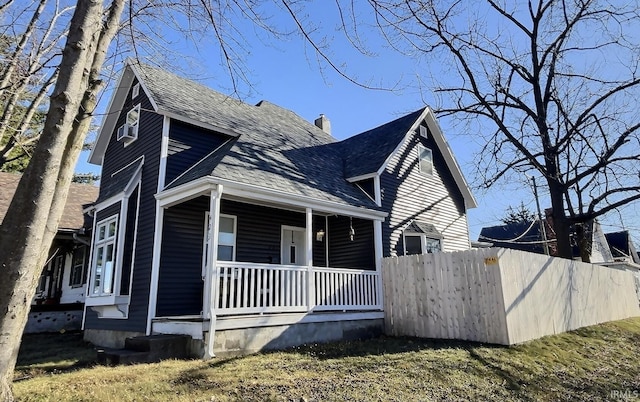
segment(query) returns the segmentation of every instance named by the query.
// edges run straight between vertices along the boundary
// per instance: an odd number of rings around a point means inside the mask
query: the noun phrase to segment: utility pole
[[[537,209],[539,221],[540,229],[542,235],[543,243],[543,248],[545,255],[549,255],[549,249],[547,241],[546,230],[542,217],[541,209],[539,204],[537,188],[535,177],[532,176],[533,188]]]

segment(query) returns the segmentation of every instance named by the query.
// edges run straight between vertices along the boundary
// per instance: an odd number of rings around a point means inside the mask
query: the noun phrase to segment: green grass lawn
[[[97,366],[91,360],[96,356],[91,346],[83,343],[79,334],[25,335],[18,363],[14,391],[17,398],[24,401],[198,401],[265,400],[292,401],[359,400],[364,401],[387,400],[523,400],[527,401],[570,400],[640,400],[640,317],[586,328],[569,333],[549,337],[512,347],[497,347],[464,342],[389,338],[306,346],[280,352],[264,353],[238,358],[203,361],[172,360],[159,363],[116,367]]]

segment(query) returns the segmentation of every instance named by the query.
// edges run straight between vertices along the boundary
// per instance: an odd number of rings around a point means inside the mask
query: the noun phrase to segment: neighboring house
[[[488,243],[493,247],[499,247],[525,251],[541,254],[546,253],[540,227],[539,220],[529,222],[516,222],[503,225],[482,228],[477,242]],[[590,231],[592,235],[590,261],[594,263],[607,262],[613,261],[613,258],[609,250],[609,246],[599,223],[595,220]],[[549,218],[545,222],[546,233],[548,241],[549,255],[556,255],[552,224]],[[575,241],[575,235],[572,228],[572,233],[573,253],[574,259],[580,259],[580,251]],[[547,216],[550,216],[550,211],[547,211]]]
[[[40,332],[57,331],[61,329],[80,329],[87,276],[89,257],[90,233],[92,218],[82,210],[91,206],[98,196],[98,187],[72,183],[59,227],[49,252],[49,257],[40,277],[25,332]],[[3,220],[21,177],[20,174],[0,172],[0,222]]]
[[[605,234],[607,240],[613,257],[615,261],[627,262],[631,262],[636,264],[640,264],[640,256],[633,243],[629,231],[621,231],[619,232],[614,232]]]
[[[466,209],[477,206],[430,109],[425,108],[339,143],[329,133],[329,121],[322,115],[313,125],[291,112],[265,101],[252,106],[230,98],[198,84],[150,66],[127,64],[120,78],[89,161],[102,166],[101,192],[96,204],[91,272],[85,310],[85,338],[101,346],[121,346],[126,336],[165,333],[192,335],[199,355],[236,350],[256,350],[379,332],[382,325],[381,260],[383,256],[470,248]]]

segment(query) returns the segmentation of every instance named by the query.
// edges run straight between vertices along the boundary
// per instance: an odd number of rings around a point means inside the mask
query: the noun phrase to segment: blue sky
[[[317,60],[314,50],[300,38],[293,35],[277,41],[256,31],[248,24],[240,24],[237,28],[244,31],[249,46],[244,56],[244,64],[250,86],[242,85],[239,92],[242,100],[252,104],[264,99],[291,110],[311,122],[322,113],[330,119],[334,138],[343,139],[379,125],[427,105],[436,106],[436,101],[429,89],[429,74],[447,74],[448,66],[433,59],[419,59],[410,55],[402,55],[385,47],[384,42],[372,35],[366,36],[365,45],[376,54],[365,56],[356,51],[341,34],[331,28],[336,24],[335,15],[329,13],[328,8],[319,8],[308,16],[315,19],[330,45],[327,49],[330,56],[346,73],[369,86],[389,88],[394,90],[376,90],[363,88],[348,81]],[[469,211],[469,225],[472,240],[476,240],[482,226],[500,225],[500,220],[509,206],[518,206],[522,201],[531,211],[536,209],[531,187],[525,184],[526,177],[519,182],[506,183],[487,191],[474,190],[473,170],[480,145],[472,132],[465,132],[450,119],[440,119],[440,125],[467,180],[471,185],[479,206]],[[175,51],[185,55],[190,62],[177,69],[178,73],[201,81],[208,86],[225,93],[230,93],[229,76],[221,66],[218,45],[205,40],[200,41],[197,47],[192,43],[173,36]],[[636,244],[640,244],[640,224],[638,220],[640,205],[636,204],[624,209],[625,222],[632,231]],[[605,232],[621,230],[620,216],[613,214],[602,221]],[[99,171],[99,167],[86,164],[88,153],[83,153],[76,169],[77,172]],[[541,206],[545,209],[549,204],[544,188],[539,188]],[[291,22],[285,18],[276,22],[292,28]],[[103,106],[109,101],[105,95],[102,100]]]

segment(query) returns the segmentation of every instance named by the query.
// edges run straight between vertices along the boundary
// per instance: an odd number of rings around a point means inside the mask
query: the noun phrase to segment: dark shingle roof
[[[344,171],[347,178],[360,176],[376,172],[403,139],[411,127],[423,112],[425,108],[421,109],[385,124],[349,138],[341,142],[339,146],[344,157],[345,163]]]
[[[533,224],[530,222],[519,222],[504,225],[482,228],[478,241],[486,242],[490,242],[496,247],[503,247],[513,249],[538,253],[543,253],[543,246],[540,244],[533,244],[530,242],[540,242],[542,238],[539,224]]]
[[[442,233],[438,231],[436,227],[432,224],[418,221],[412,221],[405,229],[406,232],[413,233],[418,233],[425,234],[428,236],[436,238],[441,238],[443,237]]]
[[[136,66],[147,89],[161,112],[198,121],[225,131],[238,134],[237,138],[230,137],[228,142],[196,164],[189,170],[168,185],[168,189],[208,175],[241,183],[261,186],[274,190],[318,199],[374,209],[379,209],[365,194],[345,179],[344,167],[350,163],[343,161],[346,149],[359,150],[367,146],[365,132],[345,146],[323,131],[292,112],[266,101],[261,102],[254,106],[232,99],[204,86],[161,70],[144,65]],[[376,154],[388,153],[380,158],[383,162],[400,140],[398,135],[393,135],[395,146],[377,150]],[[383,131],[376,132],[376,142],[384,135]]]
[[[91,219],[87,214],[83,214],[83,209],[93,204],[98,196],[98,187],[90,185],[84,184],[71,183],[62,218],[59,225],[59,229],[70,229],[91,228]],[[0,223],[3,220],[17,187],[21,176],[20,174],[0,172]]]

